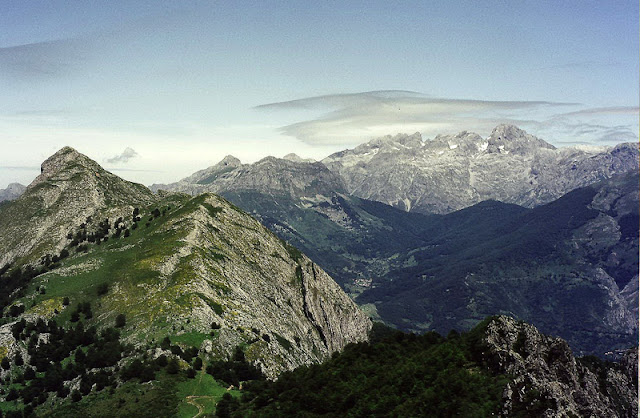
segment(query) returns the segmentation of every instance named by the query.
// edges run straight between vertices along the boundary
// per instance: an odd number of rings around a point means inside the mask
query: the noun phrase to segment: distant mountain
[[[574,147],[558,148],[512,125],[497,126],[488,138],[467,131],[454,135],[440,135],[431,140],[423,141],[420,134],[389,136],[373,140],[358,147],[333,154],[321,161],[342,178],[349,193],[362,198],[379,201],[407,211],[445,214],[489,199],[531,207],[551,202],[572,190],[638,168],[639,156],[638,144],[621,144],[614,147]]]
[[[505,313],[535,324],[543,331],[566,338],[578,354],[599,354],[634,343],[638,337],[637,301],[638,275],[638,238],[639,176],[637,170],[584,188],[576,189],[554,202],[532,209],[528,209],[493,201],[488,201],[442,217],[423,233],[428,242],[422,247],[413,249],[399,256],[406,266],[374,279],[370,288],[356,299],[360,304],[373,304],[381,317],[390,324],[405,330],[421,331],[434,329],[444,333],[451,329],[466,329],[490,314]]]
[[[0,189],[0,202],[8,201],[13,200],[20,196],[27,187],[23,185],[18,183],[11,183],[4,189]]]
[[[316,162],[312,163],[290,159],[281,159],[273,157],[267,157],[253,164],[241,164],[239,160],[232,156],[227,156],[219,163],[204,170],[199,171],[179,182],[166,185],[160,184],[151,185],[151,190],[166,190],[184,192],[194,195],[204,192],[220,193],[226,191],[240,192],[245,191],[254,191],[275,196],[296,199],[304,197],[312,198],[318,195],[328,196],[335,192],[340,193],[346,190],[340,177],[328,170],[322,163]]]
[[[34,364],[33,344],[46,344],[21,333],[27,323],[38,324],[38,333],[51,328],[57,337],[64,332],[75,332],[79,319],[89,331],[97,335],[73,344],[94,349],[106,332],[113,339],[115,334],[107,329],[115,323],[122,339],[132,346],[115,357],[124,374],[136,359],[146,364],[162,355],[180,362],[198,355],[202,364],[230,360],[246,374],[245,360],[270,378],[301,365],[322,361],[349,343],[366,340],[371,322],[330,276],[297,249],[278,238],[255,219],[220,197],[206,192],[194,198],[184,194],[154,194],[144,186],[122,180],[68,146],[43,162],[42,172],[19,198],[0,208],[0,292],[4,317],[0,323],[0,359],[20,356],[25,364],[0,368],[0,386],[33,365],[40,372],[48,371],[48,363]],[[70,371],[66,380],[56,376],[56,384],[72,389],[78,385]],[[26,399],[37,389],[23,382],[20,396]],[[54,353],[42,345],[44,360],[67,353]],[[91,372],[113,375],[112,362],[110,368]],[[188,362],[178,369],[191,368]],[[9,392],[6,386],[0,397]]]

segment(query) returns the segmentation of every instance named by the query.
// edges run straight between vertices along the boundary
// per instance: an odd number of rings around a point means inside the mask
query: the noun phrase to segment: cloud
[[[139,157],[139,155],[136,151],[129,147],[128,147],[119,155],[105,160],[109,163],[126,163],[130,160],[136,157]]]
[[[22,45],[0,48],[0,75],[17,81],[32,81],[70,75],[76,67],[78,63],[87,59],[91,48],[90,42],[85,39],[63,39],[53,41],[33,43]]]
[[[629,129],[611,129],[601,133],[599,140],[602,142],[615,144],[623,142],[638,142],[638,135],[633,132]]]
[[[560,113],[538,121],[529,121],[524,124],[534,130],[537,136],[548,136],[556,139],[556,143],[603,145],[609,145],[624,142],[638,142],[638,118],[639,108],[632,106],[619,106],[617,107],[608,107],[586,108],[570,112]]]
[[[609,107],[591,108],[560,114],[556,117],[583,116],[594,116],[617,115],[635,115],[637,116],[640,112],[640,108],[636,106],[619,106],[615,107]]]
[[[519,120],[524,113],[530,113],[550,108],[572,106],[577,104],[542,101],[499,101],[473,100],[431,97],[417,92],[396,90],[386,90],[357,93],[325,95],[257,106],[256,109],[273,111],[310,110],[326,112],[318,117],[284,126],[280,130],[283,134],[295,137],[306,143],[316,145],[348,145],[360,142],[366,139],[391,133],[419,131],[426,135],[434,135],[442,133],[455,133],[461,130],[472,130],[487,134],[498,124]]]

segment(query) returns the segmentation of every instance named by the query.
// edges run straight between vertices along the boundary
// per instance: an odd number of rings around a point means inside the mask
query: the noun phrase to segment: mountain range
[[[206,191],[217,192],[255,216],[278,235],[304,251],[330,273],[370,315],[400,329],[418,332],[434,329],[445,334],[450,329],[467,329],[488,315],[498,313],[514,315],[540,327],[542,331],[562,336],[581,354],[603,354],[626,346],[637,339],[638,233],[638,145],[622,144],[608,148],[557,148],[513,126],[500,125],[485,139],[469,132],[422,141],[419,135],[387,137],[329,156],[320,163],[270,157],[253,164],[242,164],[232,157],[171,185],[152,185],[153,191],[162,189],[196,194]]]
[[[244,164],[232,156],[177,183],[147,187],[120,179],[68,146],[44,161],[40,175],[15,199],[0,205],[0,394],[6,414],[99,415],[108,410],[118,414],[144,416],[219,414],[275,409],[330,413],[318,398],[336,394],[304,390],[331,375],[327,383],[350,393],[340,405],[341,411],[426,411],[436,398],[452,397],[441,409],[461,414],[459,407],[501,415],[574,414],[637,416],[637,350],[627,351],[638,339],[638,289],[639,181],[637,144],[598,149],[558,149],[512,126],[498,126],[487,140],[469,132],[423,142],[419,135],[382,138],[316,162],[291,155]],[[359,376],[366,372],[372,384],[381,385],[400,371],[407,390],[398,392],[396,384],[378,395]],[[401,330],[422,335],[379,330],[367,315]],[[544,336],[523,320],[568,341]],[[575,359],[569,347],[578,355],[595,354],[599,357]],[[417,373],[434,377],[432,383],[411,375]],[[249,404],[232,401],[243,392]],[[410,187],[400,179],[411,170]],[[279,380],[272,387],[260,377]],[[611,364],[599,358],[622,359]]]
[[[368,142],[353,149],[335,153],[321,161],[332,171],[339,174],[345,183],[348,192],[359,197],[379,201],[407,211],[445,214],[487,200],[494,200],[531,207],[550,202],[573,190],[630,170],[638,169],[638,144],[623,144],[613,147],[570,147],[558,148],[512,125],[501,125],[496,127],[488,138],[467,131],[454,135],[440,135],[431,140],[423,141],[420,134],[389,136]]]

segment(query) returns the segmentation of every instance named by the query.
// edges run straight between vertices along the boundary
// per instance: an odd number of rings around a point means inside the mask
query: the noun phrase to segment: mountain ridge
[[[12,225],[0,232],[0,244],[4,252],[3,274],[22,274],[25,280],[15,288],[13,305],[31,306],[24,315],[69,321],[69,311],[61,301],[66,297],[72,306],[93,300],[93,317],[88,324],[104,327],[118,315],[126,315],[127,323],[123,330],[127,341],[140,345],[159,340],[168,334],[178,336],[185,332],[197,336],[197,348],[208,356],[230,358],[237,346],[242,346],[247,360],[271,377],[300,365],[320,361],[349,343],[366,340],[370,321],[327,274],[298,250],[281,240],[250,216],[221,197],[208,193],[192,197],[182,194],[155,195],[143,186],[127,182],[102,169],[98,163],[66,146],[44,162],[41,175],[32,182],[21,197],[0,209],[0,225]],[[11,326],[0,328],[0,341],[12,341]],[[14,356],[15,343],[9,343],[5,348]],[[209,335],[213,323],[216,331]],[[7,232],[19,236],[12,239]]]

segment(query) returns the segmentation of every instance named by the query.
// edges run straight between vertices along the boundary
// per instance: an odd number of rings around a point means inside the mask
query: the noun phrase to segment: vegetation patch
[[[242,398],[222,400],[218,407],[228,409],[231,416],[461,416],[491,416],[500,412],[502,393],[507,377],[491,375],[481,357],[481,344],[477,339],[483,332],[464,334],[453,333],[448,339],[432,332],[420,336],[398,332],[376,324],[369,343],[349,344],[342,353],[335,353],[331,359],[320,365],[305,366],[282,374],[276,382],[257,380],[247,383]]]
[[[276,338],[279,344],[288,351],[290,351],[294,348],[293,347],[290,341],[278,334],[274,332],[273,334]]]
[[[237,389],[228,390],[228,385],[215,380],[214,377],[202,370],[196,373],[195,378],[184,380],[177,384],[176,388],[178,397],[182,399],[177,412],[178,417],[192,418],[199,413],[199,416],[207,416],[216,412],[216,404],[222,399],[223,395],[227,393],[234,397],[239,397],[240,393]]]
[[[62,297],[58,297],[54,298],[46,299],[35,305],[25,313],[28,314],[36,315],[41,317],[50,318],[58,313],[63,311],[64,307]]]
[[[302,258],[303,257],[302,252],[292,245],[285,241],[281,241],[292,259],[298,263],[299,263]]]
[[[206,208],[208,212],[211,217],[216,218],[218,214],[222,212],[224,208],[220,207],[215,207],[208,203],[204,202],[200,204]]]
[[[183,344],[187,346],[199,348],[205,340],[212,338],[209,334],[198,332],[186,332],[179,335],[171,336],[170,339],[172,343]]]

